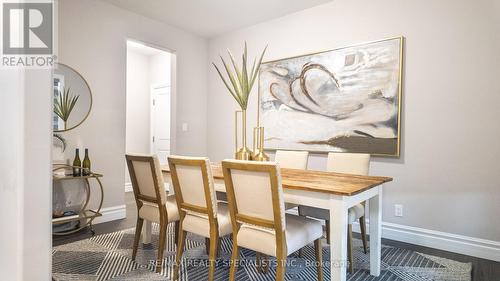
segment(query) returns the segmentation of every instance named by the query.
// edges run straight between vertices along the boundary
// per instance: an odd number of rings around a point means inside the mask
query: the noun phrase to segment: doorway
[[[167,165],[167,158],[170,154],[171,146],[170,122],[171,92],[171,87],[167,84],[161,84],[151,86],[151,106],[150,110],[151,114],[151,126],[150,135],[151,142],[150,146],[152,154],[156,154],[159,158],[161,165]]]
[[[167,164],[167,158],[171,152],[174,141],[173,118],[173,101],[172,97],[173,91],[172,79],[175,68],[175,54],[166,50],[128,39],[127,44],[126,98],[126,154],[156,154],[162,165]],[[133,191],[127,166],[125,176],[125,192]]]

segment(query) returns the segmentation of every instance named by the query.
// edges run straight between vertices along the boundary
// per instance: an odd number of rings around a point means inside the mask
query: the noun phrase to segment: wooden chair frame
[[[160,218],[160,228],[158,252],[157,259],[155,263],[156,272],[160,273],[163,260],[164,251],[165,247],[168,222],[168,215],[166,205],[167,196],[165,193],[165,202],[161,202],[161,197],[160,192],[164,192],[164,189],[157,180],[158,177],[153,157],[149,156],[126,155],[126,159],[134,193],[134,195],[137,207],[137,221],[133,248],[132,259],[135,261],[144,220],[138,215],[143,205],[143,201],[158,205],[158,207]],[[156,197],[153,197],[141,194],[136,175],[135,170],[133,166],[133,162],[146,162],[150,164],[151,171],[152,173]],[[179,227],[179,222],[176,222],[175,227],[177,230]],[[178,236],[176,235],[176,240],[178,240]]]
[[[183,230],[183,221],[188,211],[193,212],[209,216],[208,217],[210,228],[210,236],[207,242],[209,242],[209,267],[208,280],[210,281],[214,280],[215,266],[215,262],[219,246],[219,226],[217,218],[214,215],[213,205],[218,203],[212,201],[210,190],[210,181],[207,170],[212,168],[207,165],[205,160],[191,159],[184,159],[172,157],[168,157],[168,161],[171,174],[172,182],[175,192],[180,218],[178,232],[178,241],[176,259],[174,270],[174,280],[178,280],[181,260],[184,250],[186,235],[186,231]],[[205,195],[206,207],[198,206],[184,202],[182,191],[180,185],[176,167],[178,165],[200,167],[202,174]]]
[[[353,273],[353,250],[352,246],[353,234],[352,225],[350,222],[348,225],[348,239],[347,243],[348,253],[348,260],[349,262],[348,269],[350,273]],[[366,220],[364,215],[359,218],[360,229],[360,233],[363,246],[364,253],[367,254],[368,250],[367,244],[366,229]],[[329,244],[330,238],[330,220],[324,220],[326,228],[326,239]],[[298,207],[298,212],[300,216],[306,216],[301,210],[301,206]],[[299,249],[299,256],[301,257],[303,256],[302,249]],[[363,202],[362,205],[365,206],[365,202]]]
[[[280,176],[276,165],[267,163],[252,164],[242,162],[242,163],[223,161],[222,167],[231,217],[233,232],[233,246],[230,267],[230,273],[229,280],[234,281],[236,276],[236,267],[239,257],[239,249],[237,241],[237,235],[242,224],[244,223],[275,230],[276,239],[276,255],[277,261],[276,280],[280,281],[284,281],[287,256],[287,245],[286,240],[285,227],[282,223],[279,188],[279,182],[278,177]],[[232,169],[237,170],[260,172],[264,172],[270,174],[271,188],[271,192],[273,208],[273,221],[257,217],[240,214],[236,204],[236,199],[231,172]],[[319,280],[323,280],[322,257],[321,239],[317,239],[314,243],[315,247],[316,256],[318,263],[317,271]]]

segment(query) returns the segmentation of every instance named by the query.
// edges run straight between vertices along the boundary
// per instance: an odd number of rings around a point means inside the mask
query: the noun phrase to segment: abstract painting
[[[317,152],[342,152],[365,153],[376,155],[399,156],[400,136],[400,125],[403,37],[389,39],[307,55],[267,62],[261,65],[259,84],[259,125],[265,127],[265,148],[269,150],[284,149]]]

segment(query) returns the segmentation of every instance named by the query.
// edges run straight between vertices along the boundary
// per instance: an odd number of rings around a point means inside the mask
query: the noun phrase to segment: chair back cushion
[[[181,203],[184,203],[208,210],[209,205],[215,218],[217,215],[217,206],[216,195],[210,162],[208,158],[204,157],[169,156],[168,160],[172,175],[172,181],[176,194],[176,196],[180,194],[181,196],[177,200],[181,199]],[[193,210],[183,210],[189,213]],[[175,177],[178,179],[176,183]]]
[[[352,153],[329,153],[327,163],[327,171],[332,172],[351,174],[362,175],[368,175],[369,171],[370,161],[370,154]]]
[[[131,180],[136,197],[139,195],[150,197],[156,201],[152,203],[159,203],[164,204],[166,201],[166,193],[164,189],[164,182],[158,157],[154,155],[127,154],[126,157]]]
[[[275,162],[279,163],[279,164],[281,168],[298,169],[303,169],[303,170],[307,169],[308,159],[309,152],[305,151],[293,151],[277,150],[276,153],[275,158]]]
[[[282,229],[285,229],[285,218],[283,192],[281,182],[280,168],[276,162],[258,162],[235,160],[225,160],[222,162],[228,197],[228,201],[235,216],[239,215],[258,220],[264,220],[272,222],[276,225],[276,219],[278,219]]]

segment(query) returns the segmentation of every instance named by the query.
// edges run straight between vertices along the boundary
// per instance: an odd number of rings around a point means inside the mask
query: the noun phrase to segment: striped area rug
[[[146,245],[140,244],[136,261],[131,260],[132,247],[135,228],[102,235],[72,243],[59,246],[53,249],[53,279],[57,281],[69,280],[102,281],[106,280],[135,281],[142,281],[171,280],[173,264],[175,258],[174,227],[171,223],[168,231],[169,235],[167,242],[162,270],[160,274],[155,273],[152,262],[156,259],[158,236],[157,224],[153,228],[153,243]],[[361,242],[355,238],[354,244],[354,274],[348,274],[348,281],[370,280],[399,281],[429,281],[433,280],[454,281],[471,281],[471,264],[428,255],[404,249],[386,246],[382,246],[382,271],[379,277],[369,276],[369,255],[363,254]],[[204,238],[188,234],[186,248],[181,267],[181,281],[206,281],[208,272]],[[311,245],[306,247],[302,259],[294,254],[287,259],[286,280],[316,280],[316,274],[314,249]],[[255,252],[244,249],[240,251],[242,260],[237,272],[237,281],[260,281],[275,280],[275,270],[272,266],[266,274],[257,272],[255,264]],[[226,237],[222,239],[221,251],[217,261],[216,280],[228,280],[229,270],[229,263],[232,243],[230,238]],[[329,264],[329,252],[328,245],[324,245],[323,256],[327,265]],[[324,269],[325,280],[329,280],[330,269],[328,265]]]

